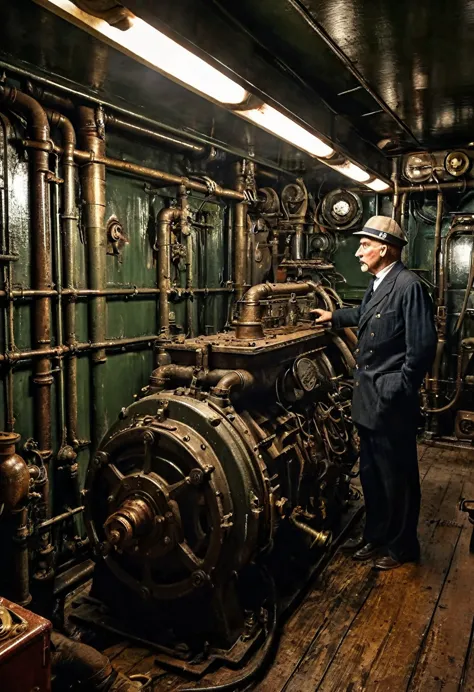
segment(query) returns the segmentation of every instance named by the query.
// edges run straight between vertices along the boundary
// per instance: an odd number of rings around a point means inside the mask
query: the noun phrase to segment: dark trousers
[[[360,457],[360,474],[366,509],[365,541],[377,544],[384,547],[389,555],[402,561],[417,559],[419,555],[419,545],[417,537],[417,528],[421,500],[415,429],[401,432],[385,431],[375,431],[359,426],[361,450]]]

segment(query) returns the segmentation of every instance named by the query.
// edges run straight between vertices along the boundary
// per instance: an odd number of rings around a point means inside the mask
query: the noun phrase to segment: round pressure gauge
[[[433,163],[431,155],[428,153],[416,153],[418,154],[413,154],[407,157],[404,170],[404,174],[407,179],[412,182],[426,182],[431,177],[433,170]]]
[[[360,197],[351,191],[341,189],[337,189],[328,193],[323,199],[321,205],[321,214],[326,225],[337,230],[345,230],[350,228],[359,222],[362,217],[363,211],[362,203]]]
[[[454,151],[449,153],[446,157],[444,162],[446,170],[451,176],[457,177],[461,176],[467,172],[470,168],[471,162],[468,156],[465,152],[461,151]]]

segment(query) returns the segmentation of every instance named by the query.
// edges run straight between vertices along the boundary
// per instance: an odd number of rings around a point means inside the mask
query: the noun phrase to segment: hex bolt
[[[185,435],[184,437],[183,435],[183,441],[188,442],[190,441],[190,437],[189,435]]]
[[[143,436],[143,440],[145,444],[152,444],[154,441],[154,436],[152,432],[150,431],[145,431],[144,435]]]
[[[171,542],[171,538],[169,536],[165,536],[163,539],[164,544],[169,545]]]

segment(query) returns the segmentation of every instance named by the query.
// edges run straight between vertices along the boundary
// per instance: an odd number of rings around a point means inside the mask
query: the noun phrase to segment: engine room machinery
[[[160,645],[164,659],[179,665],[206,651],[208,661],[216,657],[236,663],[260,638],[275,605],[274,574],[291,568],[292,562],[313,550],[318,554],[331,542],[331,531],[350,497],[351,472],[357,457],[357,439],[350,418],[352,354],[343,338],[312,324],[309,310],[331,299],[320,285],[310,282],[254,285],[243,298],[234,331],[161,344],[158,357],[161,365],[152,373],[149,384],[136,402],[122,409],[119,418],[105,436],[87,474],[85,494],[85,518],[97,561],[91,596],[107,606],[106,626]],[[75,610],[75,617],[92,621],[96,618],[89,604]]]

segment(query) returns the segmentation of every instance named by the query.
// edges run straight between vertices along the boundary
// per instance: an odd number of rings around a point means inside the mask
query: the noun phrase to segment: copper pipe
[[[191,230],[191,226],[189,222],[189,207],[187,199],[187,190],[185,185],[180,185],[178,189],[178,201],[180,212],[180,229],[182,240],[186,248],[186,289],[188,298],[186,306],[187,318],[187,333],[190,338],[195,337],[195,330],[193,306],[191,299],[193,292],[194,275],[193,274],[193,240]]]
[[[90,288],[102,290],[106,282],[106,249],[105,210],[106,203],[105,192],[105,180],[106,172],[105,165],[100,161],[105,155],[105,140],[93,108],[79,105],[78,112],[80,142],[90,153],[90,158],[80,169],[82,191],[84,223],[88,250],[88,275]],[[91,440],[93,453],[107,429],[107,422],[104,392],[105,388],[105,370],[106,354],[104,349],[96,349],[92,356],[92,425]],[[93,342],[98,343],[105,341],[107,313],[105,296],[98,296],[93,298],[89,306],[90,335]]]
[[[121,296],[127,296],[131,297],[138,296],[157,295],[162,291],[158,288],[134,287],[132,288],[90,289],[83,289],[67,288],[59,292],[55,290],[40,291],[32,289],[5,291],[0,291],[0,299],[6,298],[10,301],[27,298],[34,298],[47,296],[54,297],[61,295],[66,297],[79,298],[86,298],[90,296],[104,296],[108,297]],[[235,288],[227,287],[212,287],[208,288],[193,288],[192,293],[212,294],[215,293],[233,293]],[[169,294],[179,296],[186,295],[190,292],[184,288],[173,288],[169,289]]]
[[[190,154],[195,157],[203,157],[206,153],[208,148],[202,145],[180,139],[176,137],[154,130],[146,128],[141,125],[126,121],[121,118],[111,114],[107,113],[105,117],[108,126],[123,132],[145,138],[156,143],[175,148]]]
[[[234,226],[234,278],[236,293],[236,300],[240,301],[245,291],[247,279],[247,245],[248,241],[247,226],[247,201],[240,201],[235,205]],[[244,170],[244,163],[240,162],[236,164],[236,178],[235,182],[237,191],[241,194],[243,200],[243,194],[245,187]]]
[[[23,506],[12,513],[15,519],[15,530],[12,538],[14,545],[14,563],[13,600],[21,606],[27,606],[31,601],[31,596],[29,590],[29,584],[30,580],[29,571],[29,559],[28,540],[29,536],[28,517],[28,510],[27,506]]]
[[[12,252],[12,246],[10,230],[10,219],[9,212],[10,196],[9,191],[8,160],[7,141],[14,136],[10,122],[4,115],[0,113],[0,122],[3,140],[3,148],[2,153],[4,173],[3,190],[3,203],[1,207],[1,223],[3,231],[2,240],[2,248],[8,253]],[[10,432],[15,429],[14,404],[14,393],[13,370],[10,366],[6,371],[5,378],[6,420],[6,430]],[[15,350],[14,307],[10,301],[4,311],[4,334],[7,350]],[[11,289],[14,282],[13,264],[9,263],[3,266],[3,274],[4,284],[7,289]]]
[[[158,252],[157,271],[158,275],[157,279],[159,291],[159,316],[160,334],[165,338],[169,338],[169,308],[168,297],[171,286],[171,224],[181,219],[181,209],[171,208],[164,208],[158,213],[157,224],[157,233],[156,248]]]
[[[448,404],[440,408],[428,409],[423,409],[424,413],[433,414],[437,415],[445,412],[453,408],[458,401],[462,391],[463,385],[463,371],[464,351],[461,346],[457,359],[457,364],[456,387],[454,396]],[[432,390],[437,396],[438,390],[438,386],[432,388]]]
[[[428,191],[437,191],[449,189],[469,189],[474,188],[474,180],[464,180],[460,181],[454,181],[435,183],[431,183],[417,184],[409,186],[399,186],[398,191],[400,193],[412,193]],[[391,191],[389,191],[382,193],[390,195]]]
[[[205,368],[199,369],[197,373],[195,365],[189,366],[179,365],[171,363],[160,366],[153,371],[150,377],[149,383],[152,390],[161,391],[170,387],[171,382],[177,382],[190,383],[195,376],[197,385],[217,385],[222,378],[233,372],[225,369],[215,369],[209,370]]]
[[[51,233],[49,223],[49,192],[48,187],[49,171],[48,152],[41,150],[32,151],[33,172],[32,191],[32,212],[31,216],[33,265],[35,288],[39,290],[48,290],[52,288],[51,265]],[[36,358],[33,379],[35,394],[35,416],[36,430],[35,434],[40,451],[46,466],[52,453],[51,410],[51,388],[53,380],[49,358],[45,356]],[[50,134],[47,118],[43,109],[34,99],[12,88],[1,85],[0,90],[0,101],[10,108],[26,114],[31,134],[35,140],[42,144],[49,142]],[[48,351],[51,343],[50,304],[49,296],[36,299],[34,310],[34,342],[38,350]],[[49,501],[49,487],[47,482],[43,487],[44,502],[47,507]]]
[[[9,351],[0,355],[0,362],[7,362],[11,363],[38,358],[46,354],[46,356],[59,358],[69,353],[75,353],[105,349],[124,348],[128,346],[154,342],[161,338],[157,335],[148,335],[146,336],[117,339],[94,343],[84,342],[86,343],[76,343],[69,346],[65,345],[49,348],[47,351],[43,350],[25,350]]]
[[[183,176],[179,176],[166,172],[146,167],[117,159],[110,158],[96,153],[92,151],[75,150],[74,154],[75,160],[81,163],[99,164],[111,169],[126,173],[133,176],[157,180],[164,184],[178,185],[183,184],[189,189],[207,194],[209,189],[205,184],[187,178]],[[62,154],[62,148],[50,143],[39,142],[32,140],[26,139],[21,142],[25,148],[30,148],[34,150],[46,151],[53,153]],[[245,200],[245,196],[237,190],[229,189],[216,185],[214,195],[239,201]]]
[[[392,160],[392,169],[391,178],[393,185],[393,197],[392,214],[392,218],[399,224],[401,220],[400,207],[400,190],[398,180],[398,160],[395,156]]]
[[[60,129],[63,142],[63,156],[62,161],[64,182],[61,221],[64,269],[64,283],[66,290],[75,290],[74,273],[78,234],[78,218],[75,201],[75,174],[74,151],[76,143],[76,135],[71,122],[65,116],[50,110],[46,110],[47,116],[51,126]],[[74,447],[78,445],[77,430],[78,410],[77,387],[77,361],[75,356],[72,352],[66,363],[66,389],[67,395],[66,416],[67,442]],[[66,329],[65,340],[68,347],[76,342],[76,308],[73,296],[71,296],[66,305],[65,316],[65,325]],[[65,291],[61,295],[68,295]]]
[[[239,369],[230,371],[223,376],[212,390],[212,394],[225,399],[230,398],[231,392],[236,390],[243,391],[250,388],[254,385],[255,379],[253,374],[246,370]]]
[[[293,282],[291,283],[272,284],[270,283],[258,284],[249,289],[241,302],[240,316],[236,323],[236,339],[256,339],[263,338],[264,334],[261,315],[261,301],[275,295],[282,295],[294,293],[296,295],[305,295],[316,290],[315,284],[311,282],[298,283]]]
[[[85,508],[84,506],[79,506],[75,508],[67,511],[48,520],[43,522],[35,527],[35,532],[41,533],[49,531],[50,528],[69,519],[78,514],[83,512]]]
[[[435,227],[434,249],[433,256],[433,285],[438,287],[437,305],[441,305],[443,298],[442,288],[440,279],[441,270],[444,276],[444,266],[442,269],[440,265],[441,253],[442,230],[443,208],[443,194],[440,189],[437,194],[436,220]]]
[[[127,121],[108,112],[105,116],[105,121],[108,126],[114,129],[143,137],[152,140],[159,144],[163,144],[189,153],[197,157],[205,155],[208,148],[202,145],[181,139],[176,136],[168,135],[155,129],[150,129],[138,124]],[[75,107],[75,103],[72,99],[59,95],[44,88],[28,80],[25,85],[25,91],[37,100],[53,108],[68,112],[74,111]]]

